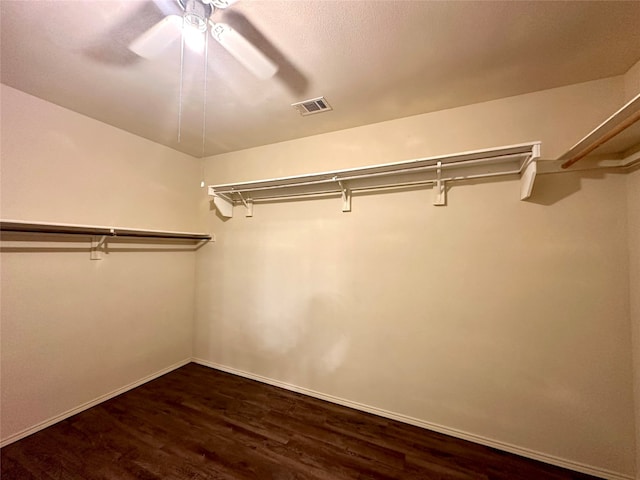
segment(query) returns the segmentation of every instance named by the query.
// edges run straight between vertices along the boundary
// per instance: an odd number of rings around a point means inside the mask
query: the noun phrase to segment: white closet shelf
[[[106,247],[107,238],[128,238],[147,239],[152,238],[165,240],[173,242],[199,242],[201,247],[206,242],[212,240],[212,236],[206,233],[178,232],[167,230],[147,230],[136,228],[108,227],[97,225],[81,225],[69,223],[30,222],[22,220],[0,220],[0,235],[6,232],[33,235],[61,235],[66,236],[70,235],[88,238],[92,241],[89,250],[91,260],[102,260]]]
[[[589,133],[558,159],[563,162],[561,167],[565,169],[585,158],[593,159],[602,167],[629,167],[640,162],[640,93],[632,99]]]
[[[106,226],[85,225],[41,222],[35,222],[16,220],[0,220],[0,231],[5,232],[28,233],[59,234],[69,235],[123,237],[150,238],[203,241],[204,240],[211,240],[211,235],[203,233],[198,233],[156,230],[135,229]]]
[[[351,211],[351,192],[358,191],[424,185],[434,185],[434,205],[446,205],[446,182],[511,175],[519,175],[521,179],[521,191],[520,198],[524,200],[530,196],[535,178],[540,151],[540,142],[531,142],[523,144],[431,157],[378,165],[255,181],[214,185],[208,185],[208,192],[221,215],[225,217],[233,217],[233,205],[244,205],[247,209],[246,216],[253,216],[253,202],[316,195],[342,195],[342,211]]]
[[[106,249],[107,238],[114,238],[159,239],[167,241],[182,242],[188,241],[199,242],[201,246],[206,242],[212,240],[212,236],[205,233],[182,232],[174,231],[139,229],[105,226],[56,223],[13,220],[0,220],[0,234],[8,232],[13,233],[27,234],[26,240],[33,240],[41,234],[84,237],[89,238],[91,243],[89,251],[91,260],[101,260]]]

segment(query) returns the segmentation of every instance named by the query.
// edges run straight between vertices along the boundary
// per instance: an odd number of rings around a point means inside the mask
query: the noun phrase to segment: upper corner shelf
[[[509,175],[521,175],[521,193],[520,198],[524,200],[530,196],[537,169],[536,164],[540,154],[540,141],[530,143],[431,157],[378,165],[256,181],[208,186],[208,191],[221,215],[225,217],[232,217],[234,205],[243,204],[247,209],[247,216],[253,216],[253,202],[262,200],[328,194],[342,195],[342,211],[351,211],[351,192],[361,190],[372,190],[386,188],[434,184],[434,205],[446,205],[445,182]]]
[[[563,162],[561,167],[565,169],[585,158],[594,158],[601,161],[601,166],[628,167],[640,161],[640,94],[638,94],[601,124],[588,134],[568,151],[557,159]]]

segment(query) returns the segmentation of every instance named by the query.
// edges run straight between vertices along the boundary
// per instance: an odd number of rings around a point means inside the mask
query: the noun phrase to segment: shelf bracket
[[[233,204],[231,201],[224,197],[215,193],[213,189],[209,186],[209,195],[213,197],[213,201],[218,211],[223,217],[227,218],[231,218],[233,215]]]
[[[533,186],[537,172],[537,160],[540,156],[540,144],[535,144],[532,148],[532,153],[522,172],[520,182],[521,180],[520,199],[523,200],[528,199],[532,193]]]
[[[254,204],[252,199],[245,199],[240,192],[238,195],[240,198],[243,204],[246,208],[247,209],[245,217],[253,217],[253,206]]]
[[[106,238],[108,238],[105,235],[101,236],[92,236],[91,242],[90,253],[90,260],[102,260],[103,258],[104,249],[106,245]]]
[[[338,180],[338,184],[341,190],[342,200],[343,203],[342,208],[342,212],[350,212],[351,210],[351,200],[352,196],[351,194],[351,190],[344,186],[342,182]]]
[[[438,206],[442,206],[446,205],[446,194],[445,183],[442,179],[442,162],[438,160],[437,165],[436,173],[437,173],[436,181],[434,185],[434,192],[433,205]]]

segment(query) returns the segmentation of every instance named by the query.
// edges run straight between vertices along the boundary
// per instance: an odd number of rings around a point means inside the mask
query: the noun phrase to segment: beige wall
[[[624,76],[625,88],[625,97],[627,101],[630,100],[640,93],[640,61],[639,61],[628,70]]]
[[[221,365],[467,433],[552,460],[631,476],[635,470],[631,346],[629,334],[626,180],[623,175],[576,173],[540,176],[530,202],[518,201],[519,183],[514,179],[452,185],[446,207],[431,206],[431,190],[423,190],[355,196],[351,213],[340,213],[340,200],[335,198],[256,205],[254,218],[245,218],[239,207],[234,218],[224,222],[201,201],[203,215],[218,238],[217,246],[199,251],[194,356],[210,364]],[[543,157],[556,158],[624,102],[621,77],[429,114],[213,157],[206,161],[206,179],[211,184],[303,173],[539,140],[543,141]]]
[[[27,242],[4,238],[1,257],[1,313],[2,441],[23,431],[191,357],[195,270],[195,252],[175,251],[176,245],[164,245],[174,251],[149,251],[150,245],[125,245],[114,241],[109,248],[130,249],[144,247],[146,251],[113,251],[99,261],[90,261],[87,241],[59,242]],[[199,186],[200,164],[197,160],[2,85],[1,174],[1,216],[5,219],[76,223],[176,230],[197,230],[197,198],[201,194]]]
[[[197,230],[197,213],[193,207],[200,192],[200,161],[189,156],[28,95],[2,84],[2,157],[0,167],[2,178],[1,206],[3,218],[163,229],[186,230]]]
[[[636,456],[636,478],[640,480],[640,170],[637,166],[627,179],[627,183],[629,218],[630,287],[630,305],[634,361],[634,376],[633,380],[635,396]],[[624,75],[625,85],[625,99],[629,101],[640,93],[640,60]]]
[[[640,168],[636,168],[634,172],[628,175],[627,182],[629,217],[630,284],[630,298],[634,363],[634,378],[636,425],[636,451],[640,451]],[[636,478],[640,479],[640,455],[638,453],[636,467]]]

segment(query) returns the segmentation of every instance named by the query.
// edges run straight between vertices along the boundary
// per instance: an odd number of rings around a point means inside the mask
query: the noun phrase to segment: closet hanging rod
[[[308,197],[340,194],[342,190],[337,186],[333,188],[329,188],[307,192],[285,193],[276,193],[272,195],[263,195],[250,199],[256,202],[268,201],[278,199],[283,199],[299,197]],[[406,181],[394,183],[385,183],[384,185],[368,186],[370,185],[352,187],[349,189],[353,192],[362,191],[370,191],[408,187],[434,184],[438,181],[435,179],[425,179],[427,180],[410,181]],[[514,175],[519,174],[521,170],[515,169],[510,171],[462,176],[451,176],[441,178],[441,181],[450,182],[454,181],[475,180],[504,176]],[[215,194],[235,204],[239,204],[242,202],[228,196],[232,193],[241,193],[237,191]],[[336,181],[332,182],[337,185]]]
[[[192,240],[196,241],[211,240],[211,235],[203,233],[137,229],[105,226],[54,223],[44,222],[31,222],[15,220],[0,220],[0,232],[29,233],[56,234],[87,236],[98,236],[148,238],[186,240]]]

